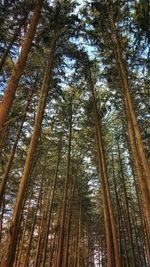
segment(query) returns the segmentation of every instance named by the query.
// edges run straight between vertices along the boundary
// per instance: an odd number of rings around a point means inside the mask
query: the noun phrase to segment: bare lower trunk
[[[106,163],[104,147],[104,144],[102,136],[102,131],[96,103],[94,90],[94,86],[91,74],[91,70],[89,65],[87,62],[88,66],[88,78],[89,88],[92,94],[93,105],[94,117],[96,133],[97,147],[98,158],[99,164],[99,168],[102,186],[103,195],[104,211],[104,215],[106,234],[107,245],[108,261],[108,266],[112,266],[114,265],[113,252],[113,247],[114,249],[115,261],[115,265],[116,267],[120,267],[121,266],[121,262],[119,249],[117,233],[117,227],[113,209],[112,205],[110,192],[108,179]],[[112,247],[112,243],[113,241],[113,245]],[[112,235],[112,240],[111,238]]]
[[[32,225],[29,237],[27,249],[25,256],[23,267],[27,267],[28,265],[29,258],[30,254],[30,252],[32,241],[34,230],[37,217],[37,212],[39,208],[39,205],[41,198],[42,191],[44,178],[45,171],[45,167],[44,165],[42,176],[41,178],[40,189],[37,202],[37,205],[34,213]],[[18,264],[18,267],[20,266]],[[18,263],[19,264],[19,261]]]
[[[56,188],[58,173],[60,160],[61,150],[61,141],[63,140],[60,140],[58,155],[58,158],[56,167],[56,171],[53,184],[52,189],[51,195],[50,198],[50,204],[48,208],[49,208],[48,214],[47,214],[48,216],[46,228],[46,235],[44,245],[44,249],[43,249],[44,251],[42,265],[44,267],[46,263],[47,247],[49,232],[50,225],[51,221],[52,209],[54,199],[54,195]]]
[[[63,266],[63,254],[64,236],[64,229],[66,213],[66,207],[67,201],[68,187],[70,172],[70,161],[71,147],[72,129],[72,101],[70,104],[70,111],[69,128],[69,142],[68,147],[67,164],[67,169],[65,181],[64,192],[63,196],[62,211],[60,220],[60,228],[59,243],[58,250],[57,261],[57,265],[55,266],[59,267]]]
[[[72,209],[72,203],[74,195],[75,185],[75,176],[74,179],[73,184],[71,190],[72,191],[71,194],[70,198],[68,202],[68,214],[66,228],[66,233],[67,231],[66,238],[65,250],[64,257],[64,266],[67,267],[68,267],[69,261],[68,263],[69,253],[69,247],[70,231],[71,225]]]
[[[125,204],[127,216],[127,221],[126,219],[128,232],[129,238],[130,248],[132,259],[132,266],[135,267],[136,265],[136,261],[134,247],[132,232],[131,225],[131,221],[129,208],[129,204],[128,199],[126,186],[125,182],[125,178],[124,175],[122,162],[120,149],[119,144],[118,142],[117,146],[118,144],[118,152],[120,168],[123,188],[124,192]]]
[[[27,209],[27,215],[24,223],[23,230],[21,235],[20,242],[17,243],[19,243],[18,246],[18,252],[16,254],[15,264],[13,264],[17,267],[17,266],[19,267],[21,256],[23,250],[24,244],[24,239],[26,232],[27,224],[30,212],[30,208],[32,196],[32,194],[31,194]]]
[[[18,194],[11,224],[9,229],[8,240],[7,239],[8,248],[6,257],[3,262],[1,266],[9,267],[13,266],[14,259],[16,247],[16,242],[18,234],[19,227],[18,218],[20,214],[28,182],[30,170],[31,168],[34,155],[37,146],[38,140],[40,133],[41,125],[43,117],[48,93],[49,85],[51,78],[53,66],[54,57],[56,42],[56,36],[55,36],[52,41],[51,47],[47,64],[43,81],[39,103],[36,117],[32,136],[27,155],[23,173],[20,184]]]

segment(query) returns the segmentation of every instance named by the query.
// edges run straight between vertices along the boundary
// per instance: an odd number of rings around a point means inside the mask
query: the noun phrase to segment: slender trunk
[[[41,195],[42,195],[43,184],[45,172],[45,165],[43,168],[43,172],[41,178],[40,189],[37,201],[37,205],[34,213],[32,225],[29,238],[27,249],[25,256],[23,267],[27,267],[28,265],[29,258],[30,254],[30,252],[32,241],[34,230],[37,217],[37,212],[39,208],[39,204],[42,197]]]
[[[150,197],[148,188],[144,180],[142,168],[139,156],[136,145],[134,137],[134,133],[130,121],[128,121],[128,130],[130,142],[131,149],[133,161],[133,163],[137,179],[136,181],[137,185],[137,189],[140,189],[141,194],[142,202],[143,209],[146,220],[147,229],[148,233],[148,237],[150,237],[150,219],[149,221],[150,215],[150,211],[149,207],[150,203]],[[128,111],[127,109],[127,113],[128,115]]]
[[[118,68],[121,80],[121,83],[123,91],[123,95],[126,100],[125,103],[126,109],[130,110],[129,111],[130,118],[134,132],[135,142],[136,143],[139,155],[144,172],[144,176],[148,187],[150,191],[150,183],[149,179],[150,175],[150,170],[148,162],[145,151],[144,145],[142,139],[141,133],[139,128],[137,120],[134,106],[128,82],[127,72],[124,61],[122,57],[122,53],[121,48],[119,41],[119,37],[118,37],[114,20],[113,13],[113,9],[112,4],[110,9],[111,13],[111,23],[113,32],[112,36],[112,40],[115,48],[114,50]]]
[[[150,235],[150,208],[149,210],[150,202],[150,170],[144,147],[140,130],[138,123],[132,98],[129,86],[127,72],[123,58],[120,44],[119,39],[116,28],[113,15],[113,7],[111,4],[110,9],[110,16],[112,31],[111,37],[113,45],[114,45],[114,54],[116,59],[118,71],[119,72],[125,107],[128,125],[128,130],[131,149],[132,154],[134,163],[134,165],[138,178],[141,189],[142,196],[145,213],[146,219],[147,219],[147,223],[149,235]]]
[[[68,260],[69,254],[69,245],[70,231],[71,225],[72,209],[72,203],[74,195],[75,185],[75,176],[74,178],[73,184],[72,186],[72,190],[68,205],[68,215],[66,228],[67,232],[66,237],[65,252],[64,257],[64,266],[67,267],[68,267],[68,262],[69,264]]]
[[[21,228],[21,223],[23,220],[23,212],[26,200],[27,200],[27,195],[29,184],[29,179],[28,182],[26,186],[26,190],[23,201],[22,202],[22,206],[20,210],[20,213],[18,215],[17,222],[19,226],[17,233],[17,235],[15,241],[16,248],[14,258],[14,264],[15,262],[15,258],[17,255],[18,251],[17,247],[18,245],[21,232],[20,230]],[[8,265],[6,265],[8,263],[4,261],[6,256],[4,252],[4,255],[2,259],[1,266],[3,266],[4,264],[4,267]],[[29,175],[31,176],[33,170],[36,164],[32,163],[31,169]],[[8,248],[8,244],[7,239],[4,247],[4,251],[6,252]],[[9,232],[8,234],[8,239],[9,237]]]
[[[129,267],[128,266],[130,267],[130,259],[128,254],[127,245],[126,234],[124,226],[125,222],[123,211],[123,206],[122,208],[120,197],[119,199],[119,203],[118,201],[119,206],[120,222],[121,234],[123,238],[123,240],[120,240],[122,248],[123,247],[124,247],[124,251],[125,255],[124,254],[125,262],[123,261],[125,265],[125,266]],[[124,242],[121,242],[122,241]]]
[[[21,76],[23,72],[26,62],[28,54],[32,45],[32,43],[36,30],[40,16],[42,4],[43,0],[36,0],[35,8],[34,11],[30,24],[29,29],[25,37],[24,42],[18,59],[13,69],[12,74],[8,82],[8,85],[5,91],[5,93],[0,104],[0,138],[1,136],[3,131],[3,127],[7,119],[10,110],[12,106],[15,95],[19,82]]]
[[[125,203],[127,218],[126,223],[127,221],[127,226],[129,239],[130,245],[130,251],[132,259],[132,265],[133,267],[136,266],[136,261],[134,247],[132,232],[131,223],[130,213],[128,200],[127,191],[126,187],[124,174],[122,162],[120,149],[118,141],[117,140],[118,152],[119,162],[121,178],[122,178],[121,180],[122,182],[124,194]]]
[[[76,264],[77,262],[77,267],[80,267],[80,249],[81,235],[81,227],[82,213],[82,207],[80,202],[79,212],[78,225],[78,231],[77,246],[77,257],[76,257],[77,259]]]
[[[16,253],[15,265],[14,263],[14,265],[19,267],[21,256],[23,250],[24,244],[24,240],[26,232],[28,220],[30,212],[31,199],[32,199],[33,194],[31,194],[27,209],[27,216],[26,216],[24,224],[23,229],[20,240],[21,241],[17,243],[19,243],[18,246],[18,253]]]
[[[40,266],[41,261],[42,259],[42,255],[43,241],[45,233],[44,229],[45,230],[46,213],[45,206],[46,203],[44,203],[43,208],[43,212],[39,229],[38,235],[38,239],[36,243],[37,243],[36,252],[34,264],[34,267],[36,267]]]
[[[57,264],[56,266],[59,267],[61,267],[63,263],[63,254],[64,236],[64,229],[66,213],[67,193],[68,195],[68,186],[70,175],[70,161],[71,147],[72,129],[72,101],[70,104],[70,111],[69,128],[69,142],[68,147],[67,164],[67,171],[65,181],[64,191],[63,200],[62,209],[60,225],[59,245],[58,247]]]
[[[5,190],[6,185],[8,178],[11,167],[15,153],[17,146],[22,130],[23,126],[29,106],[29,105],[32,97],[32,93],[28,101],[27,102],[24,112],[24,116],[23,114],[22,119],[18,130],[16,135],[16,139],[11,149],[7,164],[6,165],[4,173],[1,180],[0,189],[0,208],[1,206],[3,197]]]
[[[108,266],[114,266],[114,247],[113,240],[111,223],[109,207],[108,198],[108,191],[106,187],[107,187],[105,179],[106,178],[102,167],[103,164],[101,156],[101,142],[99,138],[100,137],[98,128],[97,127],[96,131],[97,151],[98,155],[99,170],[101,179],[102,189],[103,200],[104,210],[104,219],[106,235],[107,252]],[[95,119],[96,121],[96,118]]]
[[[87,61],[88,67],[88,80],[89,88],[92,94],[93,105],[94,113],[94,117],[96,132],[97,145],[97,149],[99,164],[99,169],[101,178],[103,194],[104,210],[104,215],[106,234],[107,245],[108,261],[108,266],[113,266],[113,261],[114,263],[112,252],[114,246],[115,264],[116,267],[120,267],[121,266],[121,262],[119,249],[117,233],[117,230],[115,218],[111,201],[111,198],[109,186],[107,171],[105,156],[104,146],[104,142],[102,138],[102,132],[100,123],[100,119],[98,115],[98,112],[95,97],[94,90],[94,86],[91,74],[91,70],[89,65]],[[111,239],[111,234],[112,235],[112,241]],[[113,240],[113,245],[112,247],[112,242]]]
[[[22,206],[20,213],[18,217],[18,224],[20,225],[17,238],[16,239],[16,249],[14,261],[14,265],[16,264],[17,256],[18,258],[19,244],[19,240],[21,235],[21,231],[20,231],[22,226],[21,223],[23,222],[24,225],[23,214],[23,213],[26,201],[29,193],[28,191],[29,185],[29,180],[27,186],[27,187],[25,195]],[[31,170],[29,175],[31,176],[32,173],[36,165],[37,161],[37,158],[36,161],[32,163],[32,165]],[[6,244],[6,249],[7,247],[7,242]],[[31,198],[32,200],[32,195]]]
[[[8,240],[8,248],[7,255],[1,266],[10,267],[13,265],[16,247],[16,240],[18,233],[19,228],[18,217],[21,211],[24,198],[26,190],[26,187],[28,183],[29,175],[37,145],[39,136],[40,134],[41,125],[44,113],[47,98],[49,86],[49,83],[51,79],[53,66],[55,49],[56,45],[56,40],[58,36],[55,34],[54,39],[53,37],[47,64],[43,81],[39,103],[36,117],[33,132],[30,143],[27,155],[23,173],[20,183],[19,189],[13,216],[11,224],[9,229]]]
[[[143,256],[142,258],[143,254],[142,256],[143,253],[141,253],[142,251],[142,245],[141,247],[142,241],[139,235],[138,231],[138,227],[137,223],[136,216],[135,212],[132,212],[132,218],[133,228],[135,239],[136,246],[135,246],[137,249],[137,257],[136,262],[137,260],[137,265],[142,266]],[[140,240],[140,245],[139,243]]]
[[[141,224],[143,234],[144,244],[143,249],[144,257],[148,264],[150,265],[150,237],[148,235],[147,230],[147,226],[145,221],[145,217],[143,213],[144,213],[142,209],[141,200],[142,202],[140,195],[139,196],[139,192],[140,191],[136,190],[137,195],[137,199],[139,208],[139,212]],[[135,188],[137,189],[137,187]]]
[[[74,245],[75,243],[74,248],[75,246],[74,253],[74,258],[73,267],[76,267],[77,265],[78,250],[78,246],[79,240],[78,241],[79,237],[79,233],[78,235],[79,231],[79,221],[78,216],[76,216],[75,223],[75,231],[74,240],[75,238]]]
[[[130,126],[129,131],[130,138],[131,144],[132,154],[130,154],[130,160],[133,161],[133,165],[131,165],[135,186],[138,203],[140,216],[145,239],[147,249],[148,253],[147,255],[150,260],[150,240],[150,236],[148,233],[148,228],[147,223],[150,223],[146,221],[147,216],[144,214],[147,212],[147,208],[145,212],[145,204],[144,199],[143,201],[144,195],[145,187],[143,187],[143,183],[141,182],[143,173],[142,172],[142,167],[140,168],[138,164],[139,158],[138,160],[138,155],[135,156],[136,152],[136,147],[135,143],[133,139],[133,131]],[[147,193],[146,193],[145,197],[147,198]],[[128,146],[128,141],[127,144]],[[145,191],[147,192],[147,190]]]
[[[117,209],[117,218],[118,232],[118,236],[120,249],[118,250],[120,250],[121,260],[121,265],[122,267],[124,266],[123,259],[122,241],[121,225],[120,222],[120,209],[119,200],[117,188],[116,177],[115,171],[114,158],[112,153],[112,165],[113,175],[112,173],[113,177],[113,180],[115,192],[115,196]]]
[[[50,200],[49,210],[48,215],[48,220],[46,228],[46,235],[44,245],[44,252],[42,264],[42,267],[44,267],[46,263],[47,247],[49,232],[50,225],[51,221],[52,209],[54,198],[54,196],[56,188],[58,173],[60,160],[61,152],[61,144],[62,140],[60,140],[59,146],[58,157],[56,168],[55,176],[54,179],[52,189]],[[62,139],[62,137],[60,138]]]
[[[54,234],[53,241],[51,248],[50,254],[48,262],[48,265],[49,267],[54,265],[55,267],[57,263],[58,248],[59,236],[59,231],[56,231],[56,229]],[[61,210],[61,205],[60,205],[57,216],[56,225],[58,228],[60,224]]]

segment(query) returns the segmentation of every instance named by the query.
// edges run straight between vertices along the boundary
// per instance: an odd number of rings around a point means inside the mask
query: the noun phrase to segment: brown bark
[[[125,203],[126,212],[127,216],[127,221],[126,219],[128,232],[130,247],[130,251],[132,259],[132,265],[133,267],[136,266],[136,261],[134,247],[132,232],[131,226],[131,222],[129,206],[127,192],[125,181],[124,173],[123,168],[121,154],[119,144],[117,141],[118,151],[119,162],[121,177],[121,179],[123,187]]]
[[[61,153],[61,149],[62,137],[61,137],[58,150],[58,158],[56,166],[56,170],[54,179],[53,183],[52,190],[50,198],[50,203],[48,208],[49,208],[48,214],[47,214],[48,216],[46,228],[46,235],[44,243],[44,249],[42,265],[44,267],[46,263],[47,248],[49,232],[50,225],[51,221],[52,209],[54,198],[54,196],[56,188],[58,174],[60,159]]]
[[[119,213],[120,223],[121,233],[123,240],[120,240],[120,242],[123,241],[121,245],[124,245],[122,246],[124,250],[124,256],[125,260],[123,260],[124,263],[126,267],[130,266],[130,259],[128,254],[127,245],[128,245],[127,243],[125,229],[124,227],[125,221],[123,210],[123,208],[121,204],[121,200],[119,197],[119,203],[118,201],[119,209]]]
[[[59,231],[55,230],[55,231],[52,244],[50,247],[51,247],[48,263],[48,266],[51,266],[53,264],[55,267],[57,263],[58,248],[59,244]],[[60,209],[62,208],[60,204],[59,209],[57,215],[57,217],[55,221],[56,222],[56,226],[59,227],[60,223],[61,213],[62,210]]]
[[[102,186],[103,195],[104,211],[104,215],[106,234],[107,248],[108,266],[113,266],[114,262],[113,255],[113,247],[114,247],[115,262],[115,266],[121,266],[121,262],[119,249],[117,233],[117,230],[115,218],[111,201],[107,171],[105,156],[104,146],[104,142],[102,136],[102,132],[100,123],[100,119],[98,115],[98,112],[95,97],[94,90],[94,86],[91,74],[91,70],[88,62],[87,61],[88,70],[87,74],[88,76],[88,80],[89,88],[92,94],[93,105],[94,115],[95,126],[96,132],[97,148],[99,167],[100,174]],[[111,237],[112,235],[112,239],[111,241]],[[113,245],[112,244],[113,241]]]
[[[79,212],[78,225],[77,243],[77,250],[76,261],[77,267],[80,267],[80,249],[81,235],[81,229],[82,215],[82,207],[80,202]]]
[[[37,216],[37,212],[39,208],[39,204],[42,197],[41,195],[42,195],[43,184],[45,172],[45,165],[43,168],[43,172],[41,178],[40,189],[37,201],[37,205],[34,213],[32,225],[29,237],[28,243],[27,250],[25,254],[24,262],[23,267],[27,267],[28,265],[29,258],[30,254],[30,252],[32,241],[33,236],[34,232],[34,230],[36,222]]]
[[[112,32],[111,36],[112,42],[114,46],[114,53],[120,78],[121,85],[123,97],[124,98],[125,110],[127,118],[128,127],[128,131],[130,143],[132,155],[133,157],[134,167],[137,174],[139,186],[141,187],[142,198],[146,217],[149,235],[150,235],[150,208],[149,210],[150,202],[150,170],[144,147],[140,130],[138,123],[131,93],[129,86],[128,79],[127,71],[125,65],[125,63],[122,56],[122,51],[117,32],[113,15],[113,7],[111,4],[110,9],[110,16]]]
[[[51,47],[48,57],[48,60],[46,68],[42,85],[40,98],[37,112],[33,131],[27,155],[23,173],[20,183],[18,194],[11,224],[9,230],[8,241],[8,248],[7,255],[1,266],[9,266],[9,267],[13,265],[14,258],[15,254],[16,244],[16,240],[18,233],[19,226],[18,221],[18,217],[21,211],[22,205],[24,198],[26,190],[26,187],[28,183],[29,175],[37,145],[39,136],[40,134],[41,125],[44,113],[47,98],[49,86],[49,83],[51,79],[54,60],[55,49],[56,45],[56,40],[58,36],[57,37],[56,33],[52,40]]]
[[[42,258],[43,240],[44,241],[45,234],[45,230],[46,214],[46,201],[45,199],[42,209],[42,216],[39,229],[38,235],[38,239],[36,243],[37,243],[36,252],[34,264],[34,267],[36,267],[40,266]]]
[[[20,242],[17,243],[19,243],[18,246],[18,250],[16,254],[17,254],[16,257],[15,262],[15,266],[17,267],[17,266],[19,267],[21,256],[23,250],[24,244],[24,239],[26,232],[27,225],[30,212],[30,208],[32,196],[32,194],[31,194],[28,205],[27,210],[27,216],[26,216],[24,224],[22,233],[21,234]]]
[[[29,29],[25,37],[24,42],[18,59],[13,69],[12,74],[8,82],[8,85],[5,91],[5,93],[0,104],[0,137],[1,137],[3,130],[4,125],[6,121],[10,110],[12,106],[15,95],[19,82],[21,76],[23,72],[26,62],[28,54],[32,45],[32,43],[36,30],[40,16],[41,9],[43,0],[36,0],[35,8],[34,11],[30,24]]]
[[[72,129],[72,99],[70,104],[70,108],[69,129],[69,141],[68,148],[67,163],[67,167],[65,181],[64,191],[63,198],[62,209],[60,225],[59,245],[58,248],[57,262],[56,266],[59,267],[61,267],[63,263],[63,254],[64,236],[64,228],[65,224],[66,210],[67,199],[68,191],[68,186],[70,175],[70,161],[71,147]]]
[[[72,211],[72,203],[74,195],[75,187],[75,178],[74,176],[73,184],[71,190],[73,192],[69,193],[71,194],[68,202],[68,214],[67,218],[66,231],[66,239],[65,246],[64,261],[64,266],[67,267],[68,267],[69,261],[68,263],[69,253],[69,248],[70,232],[71,225]]]
[[[146,222],[147,226],[148,235],[150,238],[150,208],[149,210],[150,202],[150,197],[148,188],[143,175],[143,170],[139,156],[139,155],[135,141],[134,137],[134,133],[130,120],[128,122],[128,131],[130,142],[131,149],[133,161],[133,163],[135,170],[137,180],[136,181],[137,185],[137,189],[140,189],[142,201],[143,208],[144,214],[146,218]],[[128,117],[128,109],[127,112],[127,119]]]
[[[75,228],[74,233],[75,231],[74,236],[74,252],[73,263],[73,267],[76,267],[77,265],[78,251],[79,237],[79,223],[80,225],[79,221],[80,221],[76,213],[75,222]],[[71,259],[70,260],[71,262]]]
[[[149,265],[150,265],[150,237],[148,235],[147,231],[147,227],[144,214],[142,213],[144,213],[142,209],[143,203],[142,205],[142,200],[140,196],[140,190],[137,190],[138,185],[137,185],[135,180],[134,178],[134,180],[136,188],[137,200],[139,208],[139,212],[142,230],[143,234],[144,242],[143,250],[144,252],[144,256],[146,259]],[[132,176],[135,178],[135,176],[135,175]],[[134,169],[133,172],[134,174]]]
[[[117,64],[118,70],[120,75],[123,94],[125,101],[125,106],[129,113],[129,118],[131,122],[133,128],[135,141],[139,155],[144,172],[144,175],[147,182],[146,182],[149,189],[150,191],[150,179],[149,181],[150,174],[150,170],[144,147],[140,130],[137,120],[137,119],[133,102],[129,86],[127,72],[123,58],[120,44],[119,39],[116,28],[113,15],[113,8],[112,4],[110,8],[111,14],[111,24],[113,32],[112,35],[112,41],[114,45],[114,52]]]
[[[117,212],[117,218],[118,232],[118,236],[120,249],[121,261],[121,265],[124,266],[123,259],[123,255],[122,240],[122,233],[121,229],[120,216],[120,209],[119,198],[117,189],[116,176],[115,172],[114,157],[112,153],[112,162],[113,178],[114,187],[115,195],[116,202]]]
[[[5,190],[6,185],[8,178],[9,174],[12,164],[15,153],[17,146],[22,130],[23,126],[29,106],[32,96],[32,94],[31,94],[28,100],[25,108],[24,113],[22,117],[20,125],[16,135],[16,139],[11,149],[7,164],[6,165],[4,173],[1,180],[0,189],[0,208],[1,206],[3,197]]]

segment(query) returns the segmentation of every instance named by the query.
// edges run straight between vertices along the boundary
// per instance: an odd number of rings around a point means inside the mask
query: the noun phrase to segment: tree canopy
[[[122,0],[87,0],[83,1],[75,0],[57,0],[53,1],[45,0],[20,0],[18,1],[1,1],[0,6],[0,249],[0,267],[7,267],[88,267],[106,267],[138,267],[150,265],[150,157],[149,149],[150,125],[149,55],[149,4],[147,0],[134,1]]]

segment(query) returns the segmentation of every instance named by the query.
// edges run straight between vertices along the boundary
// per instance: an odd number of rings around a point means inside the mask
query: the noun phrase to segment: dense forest
[[[150,156],[149,147],[150,135],[150,94],[148,77],[150,32],[149,5],[149,0],[84,0],[0,0],[0,7],[0,267],[150,267]]]

